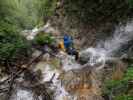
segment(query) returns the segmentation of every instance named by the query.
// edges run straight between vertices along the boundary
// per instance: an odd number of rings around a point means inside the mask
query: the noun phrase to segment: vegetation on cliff
[[[74,18],[75,19],[79,21],[79,23],[88,24],[96,25],[94,24],[100,22],[99,24],[107,21],[113,22],[111,21],[118,22],[123,19],[126,18],[128,18],[132,13],[132,9],[133,1],[131,0],[95,0],[97,1],[91,0],[64,0],[64,7],[63,7],[66,14],[66,16],[68,16],[72,22]]]
[[[41,25],[53,14],[56,3],[56,0],[48,1],[50,0],[0,0],[0,65],[5,66],[15,66],[19,63],[23,63],[23,59],[25,62],[26,60],[31,54],[31,46],[25,38],[19,34],[22,30],[28,29],[32,29],[36,26],[41,24]]]
[[[133,86],[132,88],[133,82],[133,67],[131,66],[130,65],[126,72],[124,76],[121,80],[107,80],[105,84],[106,86],[105,85],[106,89],[104,90],[105,92],[105,94],[110,95],[108,96],[114,100],[132,100],[133,98]]]

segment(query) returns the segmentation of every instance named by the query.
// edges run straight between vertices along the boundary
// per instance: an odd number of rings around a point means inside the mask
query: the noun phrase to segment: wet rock
[[[98,81],[95,71],[92,67],[86,66],[88,67],[86,67],[82,69],[78,69],[69,71],[65,73],[63,73],[62,78],[62,84],[69,93],[76,96],[78,98],[75,100],[102,100],[101,93],[100,85],[100,81]]]
[[[79,57],[79,63],[81,64],[85,64],[89,61],[90,57],[89,55],[91,54],[85,53],[81,53]]]
[[[33,70],[39,70],[44,71],[45,67],[46,67],[47,63],[43,61],[41,61],[37,63],[34,68],[36,68]]]
[[[50,54],[47,53],[43,55],[41,60],[44,61],[49,61],[50,59]]]
[[[53,69],[61,69],[61,63],[60,59],[56,58],[51,58],[53,59],[50,59],[49,63]]]
[[[28,83],[29,85],[33,85],[39,83],[39,82],[42,78],[42,74],[41,70],[36,70],[38,71],[34,72],[30,70],[26,70],[24,73],[24,82]]]
[[[126,64],[121,61],[116,62],[114,64],[114,68],[112,74],[112,79],[114,80],[118,80],[122,79],[126,70],[127,66]]]
[[[32,58],[34,58],[38,57],[41,53],[41,51],[37,50],[35,50],[32,55]]]

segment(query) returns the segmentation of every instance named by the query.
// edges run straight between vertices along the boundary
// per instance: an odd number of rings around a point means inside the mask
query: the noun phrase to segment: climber
[[[73,46],[73,38],[70,36],[66,34],[65,34],[63,38],[63,42],[62,40],[59,44],[59,48],[63,51],[67,52],[67,54],[72,55],[76,56],[75,57],[75,60],[78,60],[79,54],[75,48]]]

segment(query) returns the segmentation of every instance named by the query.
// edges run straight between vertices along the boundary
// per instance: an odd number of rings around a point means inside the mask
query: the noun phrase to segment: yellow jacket
[[[65,48],[64,43],[65,42],[61,41],[59,43],[59,48],[63,51],[65,51]]]

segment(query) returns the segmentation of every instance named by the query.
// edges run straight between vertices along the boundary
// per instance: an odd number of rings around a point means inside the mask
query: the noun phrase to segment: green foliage
[[[25,29],[31,29],[37,25],[42,25],[45,18],[45,16],[50,17],[54,11],[55,6],[56,4],[56,0],[51,0],[53,1],[47,0],[0,0],[0,65],[4,65],[5,66],[9,65],[12,66],[17,66],[14,64],[22,63],[28,58],[31,52],[31,45],[26,41],[24,37],[20,36],[18,33]],[[43,39],[43,37],[38,37],[37,42],[41,44],[44,42]]]
[[[133,0],[127,0],[130,7],[132,8],[133,6]]]
[[[25,62],[23,61],[26,61],[31,53],[31,47],[29,43],[21,36],[15,33],[4,33],[0,32],[0,65],[5,66],[16,66],[16,65],[21,63],[21,64]]]
[[[49,35],[51,34],[45,33],[41,33],[43,34],[39,34],[35,37],[34,42],[34,43],[39,45],[43,45],[47,43],[48,44],[52,44],[54,42],[54,38],[51,36]]]
[[[129,68],[128,69],[124,76],[122,80],[108,80],[106,84],[106,86],[109,88],[107,89],[112,89],[113,88],[121,85],[122,84],[126,84],[129,80],[133,80],[133,68],[131,67]]]
[[[116,96],[114,100],[133,100],[133,96],[125,95],[121,96],[120,94],[120,96]]]
[[[23,29],[30,29],[34,27],[40,23],[40,22],[44,20],[45,16],[51,16],[54,10],[56,2],[56,0],[51,0],[53,1],[47,0],[0,0],[1,4],[0,2],[0,15],[1,15],[0,19],[4,20],[5,22],[10,23],[19,27]]]
[[[133,80],[133,67],[129,67],[127,71],[123,80],[127,80],[125,81],[129,80]]]
[[[45,0],[41,1],[43,0],[39,0],[37,2],[37,6],[38,10],[37,10],[38,12],[38,16],[44,20],[45,21],[51,16],[52,16],[56,7],[57,0]]]
[[[127,0],[64,0],[64,7],[63,7],[65,11],[66,15],[68,15],[68,19],[69,17],[72,22],[74,17],[76,19],[81,23],[94,24],[99,22],[108,21],[113,21],[117,22],[121,19],[126,17],[124,16],[129,16],[129,12],[130,12],[129,6],[127,2]]]
[[[124,76],[123,79],[119,80],[107,80],[105,83],[106,87],[105,85],[106,89],[105,87],[105,94],[109,94],[109,95],[113,93],[114,97],[115,95],[115,100],[133,100],[133,95],[129,96],[128,95],[128,89],[129,89],[128,83],[129,81],[133,81],[133,67],[129,67],[127,70],[127,71]],[[131,89],[133,89],[133,88],[129,88]]]

